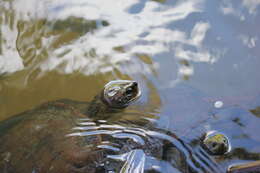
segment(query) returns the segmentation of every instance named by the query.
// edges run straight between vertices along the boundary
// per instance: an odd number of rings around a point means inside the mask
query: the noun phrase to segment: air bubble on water
[[[215,109],[216,108],[220,108],[224,106],[222,105],[224,105],[222,101],[216,101],[214,104]]]

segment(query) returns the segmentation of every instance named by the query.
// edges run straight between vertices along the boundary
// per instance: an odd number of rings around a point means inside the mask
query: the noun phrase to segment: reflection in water
[[[91,19],[108,21],[109,26],[100,28],[92,34],[88,34],[82,37],[72,45],[64,46],[54,52],[55,56],[45,62],[41,67],[42,70],[51,70],[56,69],[59,64],[62,63],[68,59],[74,62],[80,61],[81,67],[77,67],[76,64],[71,64],[67,61],[66,72],[68,73],[78,69],[86,74],[94,73],[98,69],[99,72],[104,72],[112,70],[111,65],[121,70],[119,71],[125,71],[125,68],[135,69],[135,71],[139,71],[142,69],[135,64],[137,63],[130,62],[129,67],[120,68],[119,64],[128,61],[134,54],[142,54],[155,55],[166,51],[170,48],[172,43],[177,42],[190,42],[185,40],[185,33],[163,28],[165,24],[180,20],[184,18],[191,13],[199,10],[200,9],[195,7],[197,2],[189,2],[181,3],[175,8],[162,11],[158,11],[159,4],[152,2],[146,2],[144,8],[139,13],[129,14],[127,9],[139,3],[134,1],[115,4],[110,2],[96,1],[91,3],[87,3],[85,5],[80,4],[82,9],[80,12],[70,9],[71,6],[75,6],[75,8],[79,8],[77,4],[69,4],[72,2],[65,1],[61,8],[61,9],[53,11],[56,16],[50,16],[54,18],[61,16],[63,19],[67,16],[80,16],[84,15],[86,19]],[[192,35],[192,44],[198,44],[203,39],[204,29],[197,25]],[[83,55],[92,50],[94,50],[96,54],[96,58],[90,63],[84,63],[86,60]],[[64,52],[67,50],[72,50],[61,58],[64,60],[59,60],[55,58],[59,52]],[[119,46],[124,48],[127,51],[123,52],[114,51],[113,50]],[[117,11],[113,10],[111,12],[111,4],[120,6]],[[169,35],[173,36],[168,40],[162,39]],[[109,61],[109,67],[101,61],[108,62]],[[145,66],[141,67],[146,69],[144,70],[149,72],[149,68],[147,71]],[[82,14],[82,11],[86,11],[86,14]],[[91,64],[91,72],[90,68],[89,64]],[[130,70],[126,72],[134,72]],[[55,66],[52,64],[58,64]]]
[[[260,106],[258,107],[257,107],[254,109],[250,110],[251,113],[258,117],[260,117]]]
[[[144,93],[141,101],[134,105],[123,114],[118,113],[102,122],[89,121],[75,127],[75,134],[81,133],[90,136],[94,133],[103,137],[104,143],[98,145],[101,149],[105,148],[115,153],[108,153],[112,164],[102,166],[109,168],[113,163],[122,165],[123,170],[130,172],[136,170],[151,172],[179,172],[176,168],[184,168],[189,167],[196,171],[216,172],[220,170],[213,160],[217,160],[224,170],[230,163],[251,159],[258,159],[260,138],[254,133],[259,130],[259,100],[253,101],[259,93],[259,34],[258,27],[260,1],[256,0],[252,1],[247,0],[231,1],[180,0],[176,1],[167,0],[98,0],[92,1],[80,0],[76,1],[64,0],[40,0],[11,0],[0,2],[0,119],[3,120],[10,116],[29,109],[44,102],[61,98],[70,98],[75,100],[88,101],[99,92],[104,83],[116,79],[134,79],[141,83]],[[206,130],[218,130],[228,135],[234,148],[230,155],[219,158],[210,157],[199,146],[199,136],[196,131],[200,134]],[[165,153],[173,153],[160,158],[155,154],[149,153],[150,149],[144,149],[150,145],[154,151],[161,143],[173,146]],[[214,101],[221,101],[224,105],[214,107]],[[189,138],[184,140],[169,135],[176,131],[185,133],[173,133],[180,138]],[[178,86],[188,86],[180,91]],[[239,153],[245,153],[244,156],[235,156]],[[5,158],[9,158],[8,152]],[[120,118],[122,122],[117,123]]]
[[[234,3],[232,3],[232,1],[223,0],[220,8],[223,14],[226,15],[231,15],[237,17],[242,21],[246,20],[245,15],[244,16],[242,9],[243,11],[245,7],[247,9],[249,14],[254,16],[255,15],[257,14],[257,8],[259,7],[260,3],[260,1],[258,0],[252,1],[242,0],[242,8],[235,8],[238,6]]]
[[[1,49],[0,54],[0,74],[6,73],[6,72],[10,73],[14,72],[18,70],[22,70],[24,66],[19,54],[16,49],[16,40],[18,33],[15,23],[14,24],[15,17],[14,15],[15,13],[12,8],[8,8],[8,4],[6,8],[2,6],[0,8],[1,9],[0,16],[0,33],[1,38],[0,45]]]
[[[259,5],[260,5],[260,1],[259,0],[251,1],[244,0],[242,1],[244,6],[247,8],[248,8],[250,14],[255,14],[258,12],[256,11]]]
[[[37,10],[42,6],[42,10],[31,12],[36,2],[30,4],[31,8],[30,7],[23,9],[19,8],[19,3],[15,4],[11,3],[8,6],[23,14],[13,19],[14,26],[18,26],[18,30],[9,28],[13,34],[11,39],[7,31],[3,32],[5,37],[11,40],[6,42],[14,48],[10,52],[16,52],[16,56],[13,56],[19,64],[11,67],[7,66],[10,60],[4,57],[7,62],[3,63],[6,69],[2,69],[2,72],[14,72],[30,65],[39,68],[43,71],[58,70],[63,73],[71,73],[77,71],[87,74],[91,74],[99,72],[107,72],[117,68],[124,71],[119,65],[123,62],[129,62],[129,59],[136,54],[141,54],[154,55],[162,53],[171,49],[175,49],[175,56],[183,59],[201,62],[215,62],[214,57],[201,44],[210,25],[204,22],[197,23],[192,30],[189,39],[186,33],[176,29],[165,28],[165,25],[184,19],[191,13],[202,11],[200,5],[203,2],[198,0],[190,2],[188,1],[178,3],[174,8],[167,8],[160,4],[152,1],[147,1],[141,12],[132,14],[128,12],[129,8],[140,3],[135,1],[120,3],[112,3],[108,1],[82,2],[72,3],[69,1],[58,2],[54,1],[46,3],[48,1],[37,2]],[[178,71],[186,76],[192,74],[192,69],[182,68]],[[149,72],[149,66],[138,67],[137,63],[131,63],[136,72],[144,68]],[[193,46],[198,50],[192,51],[185,48],[185,45]],[[38,16],[34,19],[25,15],[27,13]],[[97,29],[91,33],[85,34],[90,30],[87,28],[97,28]],[[120,52],[116,51],[118,47],[124,48],[124,52]],[[120,6],[116,11],[114,10],[115,6]],[[15,44],[15,37],[19,37]],[[73,40],[73,44],[63,44],[72,42]],[[159,68],[156,66],[150,66],[153,68]],[[18,52],[15,50],[17,44]],[[134,69],[131,66],[127,68]],[[110,5],[113,4],[113,9]]]
[[[237,148],[235,149],[229,154],[224,158],[227,159],[235,159],[233,158],[244,160],[260,160],[260,153],[251,153],[242,148]]]
[[[256,41],[259,39],[255,36],[256,37],[251,37],[251,38],[248,36],[244,35],[240,35],[239,38],[242,42],[243,44],[249,48],[254,48],[256,45]]]
[[[154,1],[162,3],[165,3],[167,1],[165,0],[151,0]]]
[[[75,136],[86,137],[96,135],[102,135],[102,142],[96,147],[106,150],[107,156],[104,162],[100,163],[100,167],[104,167],[105,170],[116,172],[139,172],[150,171],[169,172],[178,170],[182,172],[225,172],[215,163],[210,159],[207,153],[200,148],[198,151],[194,151],[185,143],[169,132],[160,132],[160,129],[155,129],[151,123],[141,124],[139,128],[136,124],[127,123],[127,124],[118,122],[117,124],[110,124],[105,120],[94,122],[89,119],[82,119],[78,124],[78,126],[73,128],[74,132],[68,135],[68,137]]]
[[[113,108],[107,112],[99,112],[91,119],[85,113],[92,103],[81,102],[65,99],[46,103],[32,110],[25,112],[1,122],[0,125],[0,136],[2,143],[0,150],[0,169],[4,169],[7,173],[11,170],[22,173],[33,170],[43,171],[51,169],[54,172],[85,172],[96,172],[100,170],[119,172],[143,172],[146,170],[154,170],[162,172],[170,172],[176,169],[182,172],[223,172],[221,168],[212,160],[204,150],[199,147],[196,151],[187,143],[169,131],[156,128],[156,124],[150,121],[155,115],[147,113],[143,114],[142,111],[127,109],[114,112]],[[106,119],[101,119],[102,115],[110,113],[110,116]],[[128,114],[132,114],[130,120]]]

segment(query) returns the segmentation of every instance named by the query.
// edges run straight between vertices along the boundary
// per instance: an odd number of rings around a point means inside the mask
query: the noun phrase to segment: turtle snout
[[[128,86],[125,91],[125,97],[128,101],[129,103],[139,98],[141,94],[141,92],[139,88],[138,83],[134,81],[132,81]]]
[[[137,93],[139,89],[138,87],[138,83],[134,81],[133,81],[130,87],[132,92],[136,92]]]
[[[138,83],[135,81],[133,81],[132,86],[134,87],[138,87]]]

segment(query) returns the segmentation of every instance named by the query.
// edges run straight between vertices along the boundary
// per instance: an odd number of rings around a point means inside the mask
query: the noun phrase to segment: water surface
[[[259,131],[260,81],[259,39],[260,1],[234,0],[209,1],[201,0],[181,0],[177,1],[167,0],[97,0],[93,1],[83,0],[74,1],[64,0],[41,0],[1,0],[0,6],[0,121],[48,101],[63,98],[81,101],[90,101],[102,88],[107,81],[118,79],[134,79],[140,83],[143,93],[141,99],[133,105],[132,109],[137,109],[143,113],[144,118],[154,123],[156,128],[162,129],[175,134],[190,144],[192,151],[196,152],[199,137],[205,132],[211,130],[218,130],[226,134],[230,139],[232,146],[231,155],[210,158],[215,161],[225,170],[230,164],[260,159],[260,137],[255,133]],[[132,153],[133,158],[145,155],[141,149]],[[158,163],[158,170],[165,172],[162,168],[165,163]],[[215,105],[216,100],[224,104],[219,107]],[[110,124],[114,123],[118,119],[114,119]],[[136,168],[143,170],[137,164]],[[138,120],[138,116],[131,119]]]

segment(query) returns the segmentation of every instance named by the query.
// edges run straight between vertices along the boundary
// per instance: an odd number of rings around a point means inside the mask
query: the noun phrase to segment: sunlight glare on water
[[[202,151],[195,153],[185,144],[177,139],[173,134],[167,135],[162,132],[158,131],[149,130],[149,124],[145,127],[130,127],[135,125],[130,123],[117,122],[116,124],[107,125],[110,123],[105,121],[99,124],[93,123],[91,119],[86,120],[79,120],[77,127],[73,128],[73,132],[67,135],[67,137],[76,137],[74,136],[87,137],[101,135],[103,141],[97,147],[105,150],[108,154],[105,160],[101,161],[100,166],[113,172],[125,172],[129,173],[136,172],[143,172],[146,170],[164,172],[169,172],[173,171],[176,172],[187,170],[195,170],[198,172],[208,172],[215,171],[222,172],[223,170],[219,167],[212,160],[208,158],[207,154]],[[187,165],[181,163],[187,161]],[[162,145],[167,143],[167,147]],[[169,156],[164,152],[170,153]],[[145,117],[139,116],[140,119]],[[201,163],[200,167],[196,166]],[[166,154],[168,156],[162,156]]]
[[[137,13],[131,13],[131,7],[142,3],[138,1],[105,1],[101,0],[92,2],[82,1],[73,2],[69,1],[31,1],[26,8],[21,8],[20,1],[15,5],[17,13],[22,14],[14,20],[14,25],[19,24],[19,20],[27,21],[28,20],[42,20],[46,19],[44,27],[34,31],[45,36],[39,40],[44,46],[40,49],[46,49],[48,57],[43,57],[38,67],[43,71],[58,70],[63,73],[71,73],[76,71],[80,71],[87,75],[100,72],[102,73],[113,70],[113,68],[120,68],[119,63],[130,62],[128,69],[135,69],[134,71],[138,72],[142,70],[149,73],[149,68],[143,69],[145,65],[140,66],[140,62],[136,62],[131,58],[138,54],[143,54],[156,55],[170,50],[174,52],[176,57],[183,59],[201,62],[215,62],[217,58],[210,54],[209,50],[205,49],[201,44],[210,25],[208,22],[200,21],[194,25],[190,35],[180,30],[167,28],[166,25],[185,19],[189,14],[202,11],[203,0],[177,2],[175,6],[167,6],[153,1],[149,1],[145,3],[142,10]],[[60,34],[46,37],[44,33],[51,27],[51,21],[66,20],[72,16],[88,21],[95,21],[96,26],[92,32],[71,40],[67,43],[58,45],[53,49],[53,42],[57,41]],[[1,66],[6,66],[1,72],[13,72],[23,69],[23,57],[19,57],[19,52],[15,51],[16,46],[14,42],[8,42],[13,48],[12,52],[16,52],[15,59],[16,64],[12,66],[8,66],[10,60],[3,56],[6,62]],[[3,37],[6,38],[13,33],[13,37],[17,37],[17,29],[10,33],[4,32]],[[194,47],[197,51],[184,50],[183,45],[188,45]],[[185,69],[180,69],[179,73],[193,73]],[[121,47],[122,51],[118,52],[116,48]],[[96,58],[90,58],[92,52]],[[155,68],[159,68],[158,64],[154,64]],[[70,28],[60,28],[65,31]],[[103,27],[102,22],[108,23]],[[119,71],[126,71],[125,67]],[[134,72],[131,70],[127,70],[128,73]],[[15,42],[15,38],[9,39]],[[27,16],[28,12],[31,15]]]

